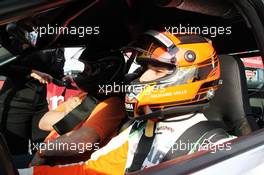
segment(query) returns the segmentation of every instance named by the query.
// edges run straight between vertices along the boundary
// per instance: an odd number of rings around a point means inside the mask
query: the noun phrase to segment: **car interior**
[[[222,87],[217,91],[215,96],[212,100],[209,107],[205,113],[208,118],[215,120],[222,120],[228,127],[233,135],[239,136],[249,134],[250,132],[259,129],[252,115],[251,108],[249,102],[247,86],[245,74],[245,69],[243,64],[241,60],[229,55],[219,55],[221,66],[221,78],[223,81]]]
[[[1,46],[7,49],[11,47],[6,29],[6,25],[12,22],[15,22],[22,27],[24,26],[66,24],[70,26],[99,26],[101,35],[97,36],[78,37],[73,35],[57,36],[46,36],[37,40],[36,48],[42,50],[50,48],[85,46],[88,49],[94,45],[108,50],[120,48],[139,36],[145,29],[162,29],[165,25],[168,29],[172,29],[180,24],[187,26],[207,27],[231,27],[232,32],[228,35],[220,34],[213,36],[208,33],[204,35],[211,39],[220,60],[222,85],[211,102],[209,108],[205,110],[205,114],[208,119],[214,121],[220,121],[227,126],[227,130],[230,134],[240,137],[249,135],[253,132],[261,130],[264,126],[264,83],[263,79],[259,73],[255,84],[247,78],[247,70],[264,72],[264,67],[260,68],[247,68],[241,59],[254,56],[259,57],[263,56],[263,50],[259,49],[263,45],[254,39],[260,35],[256,33],[257,24],[253,28],[251,22],[251,17],[246,17],[246,11],[239,4],[235,6],[230,1],[216,0],[209,1],[207,0],[168,0],[164,1],[160,0],[146,1],[138,0],[116,1],[111,2],[96,0],[79,2],[71,1],[55,4],[39,1],[39,4],[30,3],[26,4],[24,8],[16,9],[16,13],[12,13],[11,6],[11,1],[2,6],[0,1],[0,26]],[[19,174],[14,166],[3,137],[0,134],[0,174],[11,175]],[[14,59],[16,55],[9,55],[4,51],[0,51],[0,66]],[[6,14],[1,9],[5,7],[7,10]],[[30,12],[34,14],[29,16]],[[214,28],[210,28],[213,32]],[[20,15],[15,15],[19,12]],[[39,6],[43,8],[36,8]]]
[[[7,144],[3,135],[1,133],[0,136],[0,151],[1,155],[0,162],[1,163],[0,174],[11,175],[18,175],[18,173],[17,169],[16,169],[7,146]]]

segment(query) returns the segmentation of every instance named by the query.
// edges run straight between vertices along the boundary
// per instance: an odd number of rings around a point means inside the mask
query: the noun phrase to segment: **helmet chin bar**
[[[155,119],[162,120],[168,118],[175,117],[186,114],[199,112],[209,107],[209,102],[205,102],[207,103],[189,105],[172,107],[155,111],[151,113],[145,115],[141,115],[137,117],[132,117],[134,118],[129,117],[130,119],[135,120],[144,120]],[[169,116],[171,117],[168,117]]]

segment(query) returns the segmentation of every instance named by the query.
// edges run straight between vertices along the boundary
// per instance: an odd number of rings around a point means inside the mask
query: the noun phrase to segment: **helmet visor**
[[[176,61],[176,60],[175,56],[177,51],[177,47],[167,48],[158,40],[152,36],[144,35],[141,39],[136,41],[132,43],[127,47],[125,49],[135,52],[136,58],[136,62],[141,65],[145,65],[147,63],[154,64],[158,64],[165,65],[163,64],[170,65],[174,65]]]

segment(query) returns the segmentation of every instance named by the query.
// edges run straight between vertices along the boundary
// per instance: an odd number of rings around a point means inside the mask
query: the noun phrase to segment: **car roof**
[[[220,36],[211,38],[218,53],[224,54],[256,49],[256,45],[251,33],[240,15],[235,11],[233,5],[225,1],[219,0],[213,1],[204,0],[198,3],[195,1],[190,1],[183,6],[177,6],[177,8],[172,8],[172,5],[159,1],[155,1],[155,3],[138,1],[127,3],[124,1],[118,1],[110,3],[100,1],[86,10],[69,23],[69,27],[75,26],[90,27],[100,27],[100,35],[90,35],[85,37],[81,37],[74,35],[62,35],[53,43],[48,47],[59,47],[85,45],[96,45],[103,48],[110,49],[119,48],[125,45],[146,29],[164,29],[164,27],[175,27],[175,23],[187,26],[192,25],[203,27],[219,27],[220,26],[232,28],[232,34],[228,36]],[[84,7],[90,4],[89,1],[78,2],[73,0],[63,1],[54,1],[52,2],[45,0],[38,1],[30,0],[25,3],[18,0],[0,2],[0,24],[3,24],[0,28],[1,35],[5,37],[5,24],[19,20],[31,20],[45,26],[54,24],[60,26]],[[55,38],[50,36],[40,40],[39,44],[39,48],[47,48],[47,43],[50,43]],[[241,43],[241,38],[246,41]],[[210,28],[211,31],[216,29]]]

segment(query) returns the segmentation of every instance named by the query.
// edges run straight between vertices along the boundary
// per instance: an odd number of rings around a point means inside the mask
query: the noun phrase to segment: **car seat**
[[[227,125],[229,133],[237,136],[246,135],[253,131],[258,129],[256,122],[251,114],[251,109],[249,103],[249,101],[247,85],[244,66],[241,60],[232,56],[226,55],[219,55],[220,62],[221,68],[221,78],[223,81],[223,83],[219,89],[215,94],[215,97],[211,100],[209,108],[204,112],[205,116],[210,120],[215,120],[224,122],[225,125]]]

